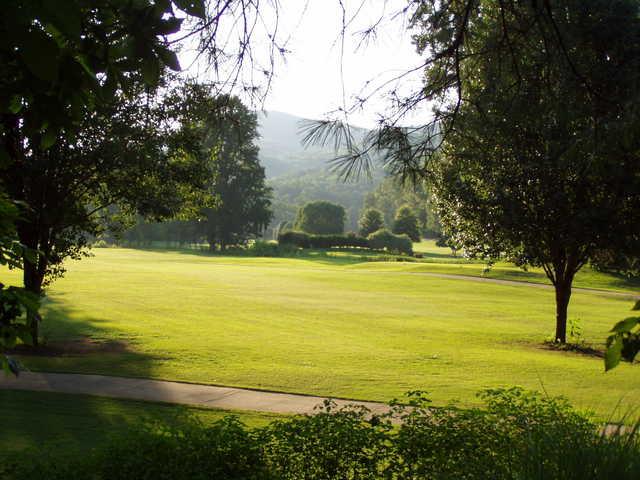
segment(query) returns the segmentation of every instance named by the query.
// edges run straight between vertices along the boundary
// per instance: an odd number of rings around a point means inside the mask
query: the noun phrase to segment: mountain
[[[275,111],[271,111],[264,113],[259,113],[258,118],[260,138],[258,143],[260,148],[260,160],[266,171],[267,178],[273,178],[282,176],[309,172],[315,170],[325,173],[328,168],[328,161],[335,156],[334,148],[313,146],[306,147],[302,145],[302,139],[301,126],[310,120],[289,114]],[[363,129],[354,127],[355,136],[361,137],[367,132]]]

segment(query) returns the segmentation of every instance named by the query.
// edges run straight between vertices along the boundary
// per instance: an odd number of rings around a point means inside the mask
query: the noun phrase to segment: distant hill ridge
[[[307,119],[286,113],[274,111],[263,112],[258,113],[259,132],[261,136],[259,140],[260,154],[260,159],[266,171],[267,178],[272,178],[306,173],[316,170],[326,172],[328,166],[327,162],[334,157],[333,148],[313,146],[305,148],[302,144],[301,126]],[[354,127],[360,135],[364,135],[366,130]]]

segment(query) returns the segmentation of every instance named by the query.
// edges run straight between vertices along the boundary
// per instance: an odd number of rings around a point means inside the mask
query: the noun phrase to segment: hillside
[[[327,200],[343,205],[347,211],[346,230],[356,230],[357,220],[366,195],[375,189],[381,178],[381,174],[376,175],[374,180],[363,179],[355,182],[346,183],[330,172],[328,162],[334,155],[333,148],[310,147],[306,148],[301,144],[300,125],[305,119],[282,112],[267,112],[258,116],[260,136],[260,160],[266,171],[268,182],[274,191],[274,219],[267,235],[271,235],[271,230],[283,221],[293,221],[297,209],[306,202],[314,200]],[[359,129],[361,135],[364,131]]]

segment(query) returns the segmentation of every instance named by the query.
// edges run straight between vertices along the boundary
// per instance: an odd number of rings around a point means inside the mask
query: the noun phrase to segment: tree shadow
[[[130,428],[141,428],[141,424],[180,424],[192,421],[190,409],[185,406],[153,403],[137,400],[117,400],[111,398],[72,393],[55,393],[43,391],[28,391],[27,387],[21,389],[20,381],[29,375],[25,373],[17,378],[10,377],[0,378],[0,383],[7,382],[0,390],[0,460],[24,450],[71,452],[87,450],[106,442],[112,434],[125,434]],[[74,309],[60,300],[61,294],[56,294],[54,299],[48,298],[44,305],[45,317],[42,327],[46,340],[42,347],[34,349],[26,346],[17,346],[12,355],[30,372],[41,371],[107,375],[117,370],[119,376],[153,378],[154,357],[137,351],[135,341],[118,332],[110,321],[108,330],[103,326],[108,320],[100,317],[78,316]],[[165,389],[161,384],[144,385],[147,393],[156,391],[160,396]],[[100,377],[95,377],[97,383],[102,381]]]
[[[236,259],[290,259],[310,262],[323,265],[339,266],[386,261],[391,262],[401,261],[414,262],[420,262],[418,258],[397,255],[386,252],[367,249],[349,248],[315,249],[302,249],[293,254],[274,255],[270,256],[264,255],[254,255],[244,250],[232,249],[222,252],[213,252],[206,249],[180,248],[139,248],[126,247],[135,250],[160,254],[181,254],[213,259],[229,258]],[[426,260],[431,254],[424,254]]]

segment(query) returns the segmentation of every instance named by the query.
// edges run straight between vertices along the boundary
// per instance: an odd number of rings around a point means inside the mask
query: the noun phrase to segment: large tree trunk
[[[556,283],[555,287],[556,307],[556,325],[555,342],[557,343],[566,344],[567,328],[567,318],[568,306],[571,295],[571,289],[572,279],[567,280],[563,279],[562,281]]]
[[[39,296],[42,294],[42,288],[44,277],[42,268],[38,264],[34,264],[24,258],[23,267],[24,265],[23,276],[23,280],[25,289]],[[27,319],[32,339],[33,345],[38,347],[39,341],[39,323],[40,319],[38,315],[33,314],[29,314]]]

